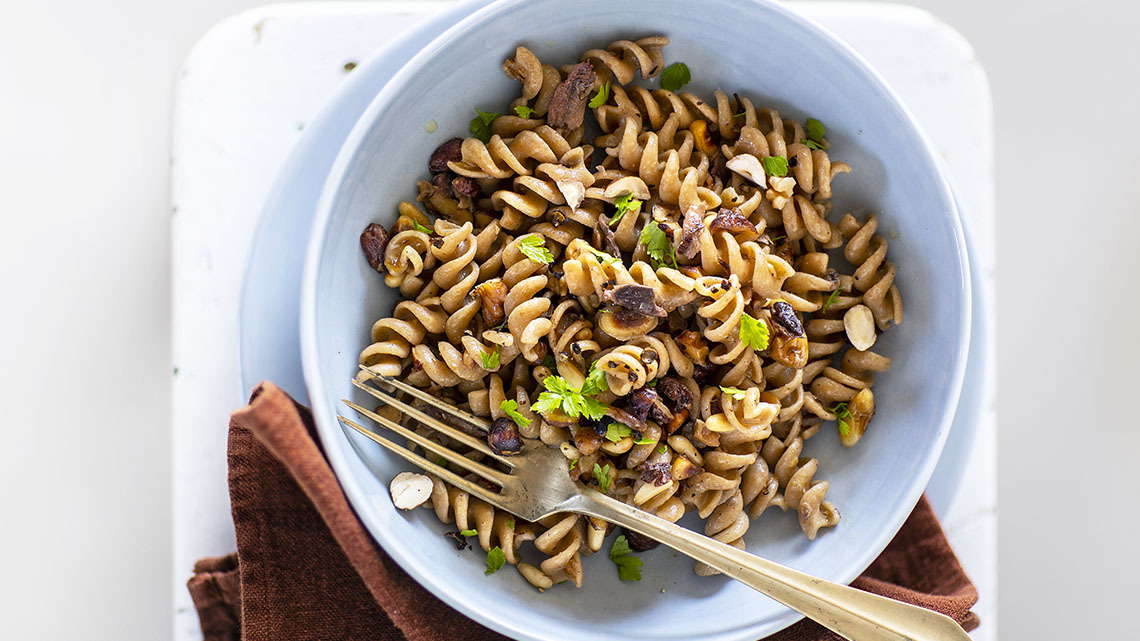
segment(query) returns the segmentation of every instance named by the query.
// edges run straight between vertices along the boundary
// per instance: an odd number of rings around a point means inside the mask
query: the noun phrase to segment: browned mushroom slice
[[[520,453],[522,449],[522,442],[516,425],[513,420],[504,417],[495,420],[492,424],[487,436],[487,442],[496,454],[507,456]]]
[[[377,223],[370,223],[360,237],[361,246],[369,265],[378,272],[383,272],[385,268],[383,261],[384,253],[390,238],[387,229]]]
[[[462,159],[461,148],[463,139],[458,137],[447,140],[443,143],[431,154],[429,162],[429,171],[434,174],[448,171],[448,162],[457,162]]]
[[[645,336],[655,328],[658,321],[656,317],[649,316],[614,305],[601,310],[597,317],[597,326],[608,335],[620,341],[626,341]]]
[[[621,251],[616,242],[613,231],[610,226],[610,219],[603,213],[598,216],[594,229],[593,238],[593,246],[615,257],[621,257]]]
[[[605,291],[602,297],[605,302],[611,302],[627,310],[648,316],[663,318],[667,316],[667,312],[655,302],[655,293],[652,287],[635,284],[627,284]]]
[[[700,209],[695,206],[690,206],[685,212],[682,227],[681,237],[676,247],[676,253],[690,260],[700,251],[699,238],[704,226]]]
[[[556,87],[552,95],[547,114],[547,123],[550,127],[565,129],[574,129],[582,125],[589,92],[596,81],[596,75],[592,66],[589,62],[582,62],[575,65],[570,71],[567,78]]]
[[[755,233],[757,230],[754,224],[751,222],[736,209],[720,208],[717,214],[709,226],[710,229],[723,229],[735,234],[738,233],[748,232]]]

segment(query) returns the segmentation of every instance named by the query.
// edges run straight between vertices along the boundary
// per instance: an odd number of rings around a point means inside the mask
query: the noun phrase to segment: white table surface
[[[305,125],[345,76],[344,63],[360,61],[392,35],[446,3],[430,2],[282,4],[249,11],[223,21],[205,36],[188,57],[177,82],[172,156],[174,361],[176,368],[173,387],[174,539],[173,569],[174,639],[184,641],[202,638],[185,586],[195,559],[227,553],[234,549],[225,473],[225,416],[242,403],[237,376],[237,303],[247,250],[261,206],[276,173]],[[925,12],[894,5],[799,3],[791,5],[848,41],[876,67],[901,96],[936,145],[956,183],[974,241],[974,260],[980,263],[992,309],[994,251],[992,119],[986,78],[969,45],[955,32]],[[984,401],[985,409],[960,491],[942,518],[949,537],[982,597],[975,609],[984,622],[972,637],[995,640],[997,627],[996,503],[996,403],[992,383]],[[992,382],[994,345],[991,333],[988,381]]]

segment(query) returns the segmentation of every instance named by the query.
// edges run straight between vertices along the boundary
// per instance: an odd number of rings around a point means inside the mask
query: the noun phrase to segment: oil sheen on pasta
[[[832,215],[832,181],[852,168],[830,159],[824,138],[739,94],[714,93],[711,103],[691,93],[657,88],[667,37],[649,37],[588,51],[581,57],[594,71],[588,97],[606,91],[604,103],[588,108],[582,126],[555,128],[558,89],[573,69],[544,63],[523,46],[504,62],[503,71],[521,83],[521,93],[491,122],[489,143],[473,137],[455,141],[445,166],[433,155],[431,179],[420,181],[418,203],[402,202],[378,271],[403,296],[390,317],[377,320],[359,360],[383,374],[401,377],[482,416],[502,418],[502,401],[512,399],[529,422],[521,435],[560,449],[573,462],[572,477],[596,485],[595,465],[615,471],[607,493],[671,521],[696,511],[707,535],[740,548],[751,520],[770,510],[791,511],[810,539],[839,522],[817,459],[809,457],[810,439],[838,437],[820,426],[838,418],[845,445],[857,441],[873,412],[873,376],[889,367],[890,359],[865,347],[902,317],[900,297],[876,216]],[[569,513],[534,523],[522,522],[436,479],[430,505],[441,521],[474,531],[483,550],[498,546],[528,581],[541,590],[566,580],[582,585],[581,557],[602,550],[608,524]],[[594,397],[611,409],[600,421],[531,409],[551,375],[579,388],[592,368],[603,370],[608,388]],[[626,284],[651,288],[655,315],[630,311],[613,293]],[[746,315],[768,329],[768,349],[757,350],[740,338]],[[536,236],[554,258],[550,264],[527,257],[517,240]],[[670,248],[653,257],[644,231],[657,224]],[[765,159],[779,157],[788,163],[784,176],[765,173]],[[523,546],[533,546],[536,564],[522,562]],[[612,225],[621,201],[628,211]],[[630,430],[610,430],[615,419]],[[713,572],[697,563],[697,574]]]

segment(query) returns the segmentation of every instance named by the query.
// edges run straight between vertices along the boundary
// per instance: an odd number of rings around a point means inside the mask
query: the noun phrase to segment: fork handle
[[[588,488],[583,489],[575,510],[615,523],[665,544],[738,580],[852,641],[910,640],[915,641],[969,641],[970,637],[953,619],[933,611],[818,578],[746,552],[655,516]]]

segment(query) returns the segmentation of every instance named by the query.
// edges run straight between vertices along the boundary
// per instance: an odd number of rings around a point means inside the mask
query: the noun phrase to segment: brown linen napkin
[[[249,404],[231,416],[228,451],[230,494],[238,548],[235,555],[198,561],[188,583],[206,641],[348,640],[409,641],[487,641],[507,639],[456,612],[414,581],[375,544],[347,501],[318,443],[310,413],[272,383],[262,383],[254,391]],[[964,572],[924,497],[885,551],[852,586],[945,613],[970,630],[979,624],[970,608],[978,599],[977,591]],[[822,641],[840,638],[806,619],[771,637],[767,641]]]

